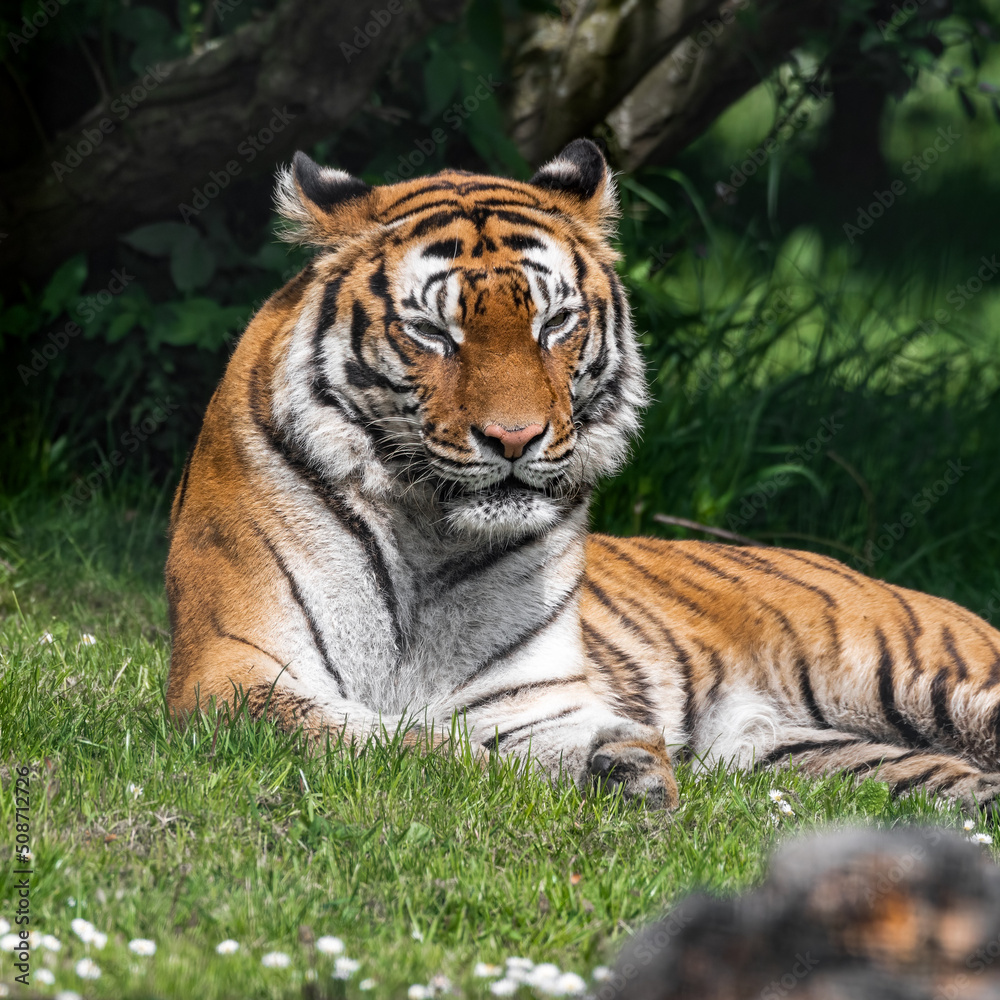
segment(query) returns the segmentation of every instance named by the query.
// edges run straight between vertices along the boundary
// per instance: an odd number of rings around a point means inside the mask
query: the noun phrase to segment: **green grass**
[[[472,978],[474,963],[522,955],[588,976],[595,966],[612,961],[625,937],[696,885],[727,893],[756,882],[775,839],[827,821],[960,823],[959,814],[920,797],[891,801],[884,785],[795,775],[679,771],[683,806],[673,815],[646,812],[601,793],[583,797],[569,784],[552,785],[523,766],[495,761],[482,768],[464,750],[427,754],[388,745],[307,755],[300,741],[265,725],[208,716],[182,734],[169,725],[162,699],[169,654],[160,571],[164,554],[164,497],[152,493],[125,500],[123,489],[74,513],[42,500],[6,504],[0,547],[0,771],[6,791],[15,764],[31,768],[32,926],[61,940],[60,952],[35,952],[33,968],[51,967],[57,984],[33,987],[42,996],[68,987],[93,998],[351,996],[404,997],[409,986],[443,972],[468,997],[489,997],[487,981]],[[337,935],[362,967],[345,985],[331,978],[333,959],[310,948],[310,936]],[[73,969],[89,950],[69,929],[80,916],[109,936],[104,950],[88,952],[103,971],[100,979],[84,982]],[[11,864],[0,870],[0,914],[9,918],[14,898]],[[775,786],[789,790],[795,816],[779,816],[766,793]],[[10,846],[14,821],[12,797],[0,798],[0,825]],[[157,942],[155,957],[136,957],[126,946],[136,936]],[[288,969],[264,968],[260,956],[276,949],[292,956]],[[218,956],[214,946],[227,937],[241,942],[236,956]],[[0,956],[0,983],[13,982],[11,954]],[[360,992],[360,982],[375,979],[371,992]]]

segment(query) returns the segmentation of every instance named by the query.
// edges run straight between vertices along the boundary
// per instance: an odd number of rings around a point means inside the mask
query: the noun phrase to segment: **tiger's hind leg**
[[[757,767],[776,767],[784,763],[794,764],[811,774],[846,773],[887,782],[897,795],[921,789],[958,802],[967,810],[985,808],[992,812],[1000,805],[1000,773],[985,771],[959,756],[921,748],[909,748],[894,744],[875,742],[857,734],[835,730],[804,729],[783,732],[781,741],[755,762]]]

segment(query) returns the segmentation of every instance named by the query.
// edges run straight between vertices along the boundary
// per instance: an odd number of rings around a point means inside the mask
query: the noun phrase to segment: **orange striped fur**
[[[376,188],[299,156],[279,181],[279,206],[294,238],[317,246],[315,261],[268,301],[247,327],[207,413],[174,501],[167,578],[173,637],[168,699],[180,717],[215,699],[316,735],[366,736],[402,728],[410,740],[439,736],[458,712],[475,743],[492,752],[529,755],[550,772],[620,786],[626,795],[669,806],[678,800],[671,762],[687,754],[753,768],[795,761],[815,773],[836,770],[878,775],[901,792],[921,787],[973,804],[991,802],[999,790],[1000,634],[950,602],[870,579],[829,558],[806,552],[587,534],[588,503],[595,481],[621,466],[646,396],[641,359],[608,237],[615,209],[613,181],[596,146],[578,140],[527,183],[456,172]]]

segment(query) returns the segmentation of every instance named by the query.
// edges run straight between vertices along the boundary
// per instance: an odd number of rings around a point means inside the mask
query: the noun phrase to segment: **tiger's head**
[[[623,460],[645,399],[645,382],[625,296],[613,266],[616,256],[608,241],[617,206],[613,181],[600,150],[588,140],[576,140],[526,182],[453,171],[374,188],[342,171],[319,167],[301,152],[279,177],[276,204],[288,227],[287,238],[319,247],[296,325],[275,411],[296,426],[294,434],[324,475],[355,475],[386,490],[429,490],[449,531],[509,539],[546,531],[586,498],[598,477],[613,472]]]

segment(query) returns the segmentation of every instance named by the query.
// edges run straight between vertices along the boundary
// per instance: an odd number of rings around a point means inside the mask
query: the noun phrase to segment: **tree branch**
[[[400,0],[378,6],[398,11],[366,37],[364,28],[372,20],[370,0],[285,0],[266,20],[246,25],[201,52],[145,75],[118,98],[98,104],[75,128],[55,138],[56,159],[43,153],[24,165],[0,175],[0,229],[10,235],[0,243],[0,268],[16,268],[25,275],[42,276],[79,250],[94,247],[143,222],[174,215],[217,178],[270,171],[275,163],[343,126],[369,94],[387,63],[434,22],[458,17],[465,0]]]

